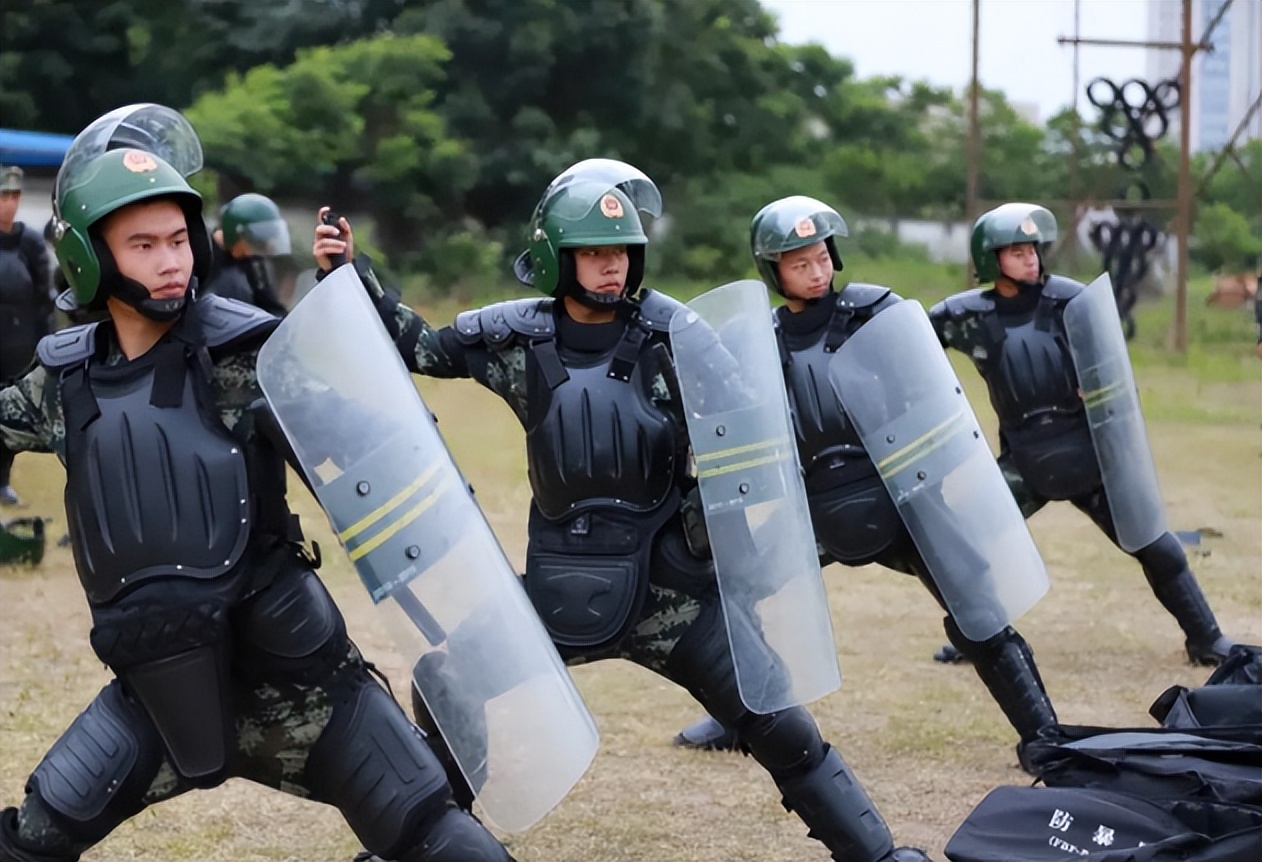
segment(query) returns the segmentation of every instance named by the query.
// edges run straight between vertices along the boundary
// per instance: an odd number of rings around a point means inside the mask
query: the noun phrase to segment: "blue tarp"
[[[25,167],[59,167],[69,146],[73,140],[73,136],[40,132],[24,131],[0,128],[0,163]]]

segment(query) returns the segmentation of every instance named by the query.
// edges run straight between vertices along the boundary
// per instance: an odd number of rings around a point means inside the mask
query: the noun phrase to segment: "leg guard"
[[[706,603],[697,618],[680,639],[667,660],[666,669],[669,678],[687,689],[718,722],[738,733],[745,748],[774,778],[788,777],[808,770],[823,760],[824,746],[813,719],[803,707],[796,707],[768,714],[751,713],[741,701],[721,611],[715,599]]]
[[[440,733],[418,690],[413,686],[411,691],[412,697],[412,706],[415,722],[425,734],[425,741],[436,758],[442,766],[452,790],[454,800],[459,808],[471,812],[475,794],[460,769],[446,742]]]
[[[887,826],[843,759],[833,748],[827,748],[824,759],[812,770],[799,777],[777,783],[782,794],[784,806],[797,814],[808,827],[810,836],[825,845],[837,862],[877,862],[887,857],[893,850],[893,841]]]
[[[16,820],[17,834],[29,849],[56,854],[71,846],[83,850],[101,840],[119,824],[145,808],[143,798],[162,762],[163,742],[142,707],[124,693],[118,681],[110,683],[60,737],[33,772],[28,782],[29,794]]]
[[[502,862],[508,857],[500,844],[474,817],[456,808],[443,769],[424,742],[424,737],[384,689],[366,677],[348,701],[339,704],[323,733],[312,748],[306,768],[307,783],[316,799],[336,805],[370,854],[401,862]]]
[[[1189,659],[1194,664],[1217,665],[1225,658],[1234,642],[1223,636],[1208,602],[1187,563],[1186,555],[1176,537],[1168,532],[1157,541],[1135,553],[1152,591],[1158,600],[1175,619],[1186,636],[1186,648]]]
[[[944,622],[948,638],[972,662],[979,677],[1023,741],[1036,737],[1043,728],[1057,724],[1057,717],[1040,678],[1031,649],[1022,637],[1010,627],[985,642],[979,643],[966,639],[949,615]]]

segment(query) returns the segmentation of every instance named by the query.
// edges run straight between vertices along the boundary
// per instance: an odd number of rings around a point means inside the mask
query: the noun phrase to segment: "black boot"
[[[52,856],[24,849],[18,845],[17,809],[11,807],[0,811],[0,862],[77,862],[80,854]]]
[[[1173,575],[1163,574],[1148,565],[1144,565],[1145,576],[1156,598],[1175,619],[1186,636],[1185,647],[1189,661],[1195,665],[1218,666],[1236,642],[1224,636],[1208,603],[1192,571],[1185,565]],[[1154,546],[1150,546],[1140,553],[1145,554]]]
[[[739,734],[735,731],[727,728],[711,716],[707,714],[676,735],[673,740],[674,746],[709,751],[730,751],[739,748]]]
[[[823,761],[803,776],[777,782],[785,808],[796,813],[808,828],[808,835],[826,846],[835,862],[882,862],[893,859],[894,846],[890,832],[874,805],[838,752],[828,746]]]
[[[946,664],[956,664],[967,663],[968,659],[957,649],[952,644],[948,643],[943,645],[935,652],[932,657],[935,662]]]
[[[1031,648],[1011,626],[983,643],[968,641],[949,616],[945,623],[948,636],[956,647],[973,662],[976,672],[1023,742],[1036,738],[1043,729],[1057,725],[1057,717],[1038,672]]]

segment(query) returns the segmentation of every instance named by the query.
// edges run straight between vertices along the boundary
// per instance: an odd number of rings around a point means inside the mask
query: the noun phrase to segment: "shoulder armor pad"
[[[940,305],[945,308],[947,316],[953,319],[959,319],[975,315],[988,313],[995,308],[994,300],[990,297],[985,295],[986,291],[979,288],[975,288],[964,292],[947,297]]]
[[[555,320],[552,313],[553,299],[526,298],[497,303],[458,314],[453,325],[462,343],[473,343],[480,339],[491,345],[502,345],[516,334],[531,338],[547,338],[555,334]]]
[[[43,337],[38,343],[36,352],[40,364],[49,370],[60,369],[80,363],[92,356],[95,350],[95,334],[99,323],[89,323],[60,330]]]
[[[678,310],[687,306],[683,303],[663,293],[651,290],[646,290],[638,303],[638,318],[649,330],[659,332],[669,332],[670,322]]]
[[[870,309],[884,300],[893,293],[888,287],[866,283],[854,282],[848,284],[838,292],[837,303],[838,308],[845,310],[857,310]]]
[[[1049,299],[1060,302],[1066,302],[1072,299],[1082,292],[1085,288],[1084,284],[1073,279],[1056,275],[1050,275],[1043,289],[1043,295]]]
[[[211,294],[198,297],[195,305],[206,348],[216,348],[249,336],[270,333],[279,323],[279,318],[248,303]]]

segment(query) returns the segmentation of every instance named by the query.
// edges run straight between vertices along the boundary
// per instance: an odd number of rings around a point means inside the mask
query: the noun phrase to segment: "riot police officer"
[[[785,379],[821,562],[857,566],[874,562],[918,577],[945,609],[947,604],[927,558],[934,548],[918,547],[851,415],[860,404],[845,405],[831,383],[830,369],[849,360],[842,349],[861,329],[904,301],[885,286],[853,282],[836,289],[832,279],[843,267],[836,241],[848,233],[844,220],[833,208],[808,196],[790,196],[765,205],[751,221],[751,248],[758,271],[767,286],[785,298],[775,313]],[[951,642],[972,659],[979,676],[1024,742],[1056,723],[1056,715],[1041,680],[1029,644],[1008,624],[982,641],[969,640],[950,611],[943,622]],[[677,746],[708,749],[733,748],[744,740],[708,716],[675,737]],[[999,565],[1008,580],[1043,572],[1030,540],[1026,559],[1010,556]],[[960,536],[974,575],[980,579],[991,566],[981,549],[989,537],[980,534]],[[869,400],[902,402],[904,394],[889,392],[878,369],[870,368]],[[917,331],[905,329],[893,334],[909,358]],[[985,591],[975,580],[961,592],[966,605]],[[925,325],[923,335],[938,358],[932,334]],[[1019,523],[1019,513],[1009,513]]]
[[[550,184],[535,210],[527,249],[514,265],[519,279],[545,296],[505,302],[459,314],[453,324],[438,331],[407,307],[387,298],[361,256],[355,259],[349,224],[317,226],[313,253],[324,270],[332,255],[349,254],[355,265],[410,370],[437,377],[470,377],[503,397],[525,429],[531,498],[525,587],[564,660],[571,665],[613,657],[628,659],[681,685],[714,715],[740,731],[752,755],[771,774],[785,802],[839,861],[924,860],[922,852],[894,847],[890,832],[837,750],[823,740],[809,712],[800,705],[768,714],[754,714],[742,704],[711,562],[688,546],[680,505],[692,484],[686,470],[689,443],[679,405],[667,334],[679,302],[642,286],[647,238],[639,213],[660,214],[661,199],[655,184],[635,168],[612,160],[588,160],[565,171]]]
[[[200,143],[182,115],[160,106],[142,104],[107,115],[80,134],[69,150],[56,183],[56,254],[80,306],[106,310],[108,322],[65,329],[40,341],[37,368],[0,393],[0,438],[15,448],[55,452],[67,468],[66,506],[76,566],[92,614],[92,649],[115,675],[35,767],[20,806],[0,811],[0,861],[71,862],[145,807],[195,788],[215,787],[234,775],[337,807],[360,839],[385,858],[421,862],[508,859],[490,832],[454,805],[445,774],[404,712],[372,676],[300,543],[296,520],[286,509],[284,462],[250,406],[261,396],[254,371],[258,347],[278,321],[251,306],[195,292],[211,255],[199,197],[185,179],[200,166]],[[145,130],[153,151],[118,146],[114,126]]]
[[[292,253],[289,229],[277,205],[269,198],[260,194],[248,193],[233,198],[220,210],[220,226],[216,236],[219,241],[218,266],[206,283],[206,291],[224,297],[250,303],[270,313],[283,317],[287,311],[277,294],[274,259]]]
[[[8,384],[28,370],[37,341],[51,331],[52,305],[49,255],[38,231],[16,219],[22,193],[23,171],[18,166],[0,166],[0,385]],[[21,501],[9,482],[14,454],[0,442],[0,505],[16,505]]]
[[[1140,500],[1109,487],[1108,477],[1118,475],[1117,465],[1100,463],[1102,448],[1093,439],[1066,330],[1066,307],[1084,292],[1083,284],[1045,271],[1043,252],[1057,237],[1056,219],[1046,208],[1026,203],[1008,203],[981,215],[975,223],[971,239],[971,255],[979,283],[995,285],[951,296],[931,308],[930,317],[943,345],[968,355],[985,382],[999,423],[1000,465],[1026,518],[1052,500],[1067,500],[1088,516],[1120,548],[1117,507],[1161,507],[1161,500]],[[1234,642],[1223,635],[1177,538],[1160,524],[1149,532],[1153,539],[1143,546],[1125,550],[1139,561],[1154,595],[1183,629],[1187,658],[1194,664],[1216,665],[1224,658]],[[934,657],[941,661],[956,660],[955,652],[945,647]],[[1123,350],[1118,361],[1130,364]]]

